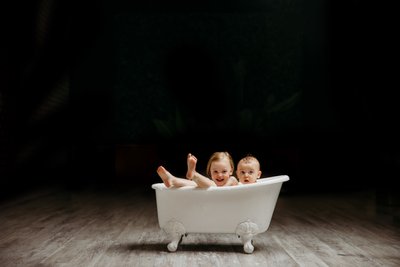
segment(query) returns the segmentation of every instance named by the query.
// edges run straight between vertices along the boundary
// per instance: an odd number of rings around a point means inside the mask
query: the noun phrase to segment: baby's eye
[[[250,175],[251,174],[255,173],[253,171],[249,171]]]
[[[240,171],[242,172],[240,173],[244,175],[246,173],[244,171]]]

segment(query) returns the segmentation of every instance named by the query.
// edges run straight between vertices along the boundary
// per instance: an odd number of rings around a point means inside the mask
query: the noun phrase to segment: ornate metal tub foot
[[[163,229],[167,234],[170,240],[172,240],[167,246],[167,247],[170,252],[174,252],[177,250],[178,246],[181,241],[183,236],[186,232],[186,231],[183,224],[177,221],[173,220],[170,220]]]
[[[250,254],[254,251],[254,245],[253,247],[252,241],[253,237],[259,233],[259,229],[257,225],[257,224],[251,222],[251,221],[247,221],[239,224],[236,229],[236,233],[241,240],[244,246],[244,252]]]

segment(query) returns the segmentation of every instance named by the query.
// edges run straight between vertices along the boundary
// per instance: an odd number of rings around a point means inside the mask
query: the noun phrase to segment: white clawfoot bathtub
[[[258,234],[266,231],[269,227],[278,196],[283,182],[288,181],[289,177],[285,175],[280,175],[266,178],[258,179],[257,183],[225,187],[212,187],[204,189],[194,187],[168,188],[162,183],[153,184],[151,188],[155,189],[159,225],[167,234],[171,241],[167,247],[170,252],[176,251],[177,247],[183,236],[189,233],[230,233],[237,234],[242,241],[245,253],[252,253],[254,249],[252,242],[253,237]]]

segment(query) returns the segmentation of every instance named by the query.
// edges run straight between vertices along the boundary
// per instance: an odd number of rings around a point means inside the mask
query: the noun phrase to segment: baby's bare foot
[[[192,179],[194,174],[196,171],[197,158],[191,154],[189,152],[187,159],[187,167],[188,167],[187,171],[186,178],[191,179]]]
[[[163,166],[159,166],[157,170],[157,172],[160,177],[163,181],[167,188],[171,187],[173,185],[172,182],[173,177]]]

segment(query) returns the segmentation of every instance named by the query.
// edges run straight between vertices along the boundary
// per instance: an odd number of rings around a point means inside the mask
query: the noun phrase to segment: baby
[[[251,155],[247,155],[247,156],[243,158],[238,162],[236,174],[239,181],[239,184],[245,184],[254,183],[256,182],[258,178],[260,178],[262,173],[260,169],[260,164],[256,157],[255,157]]]

